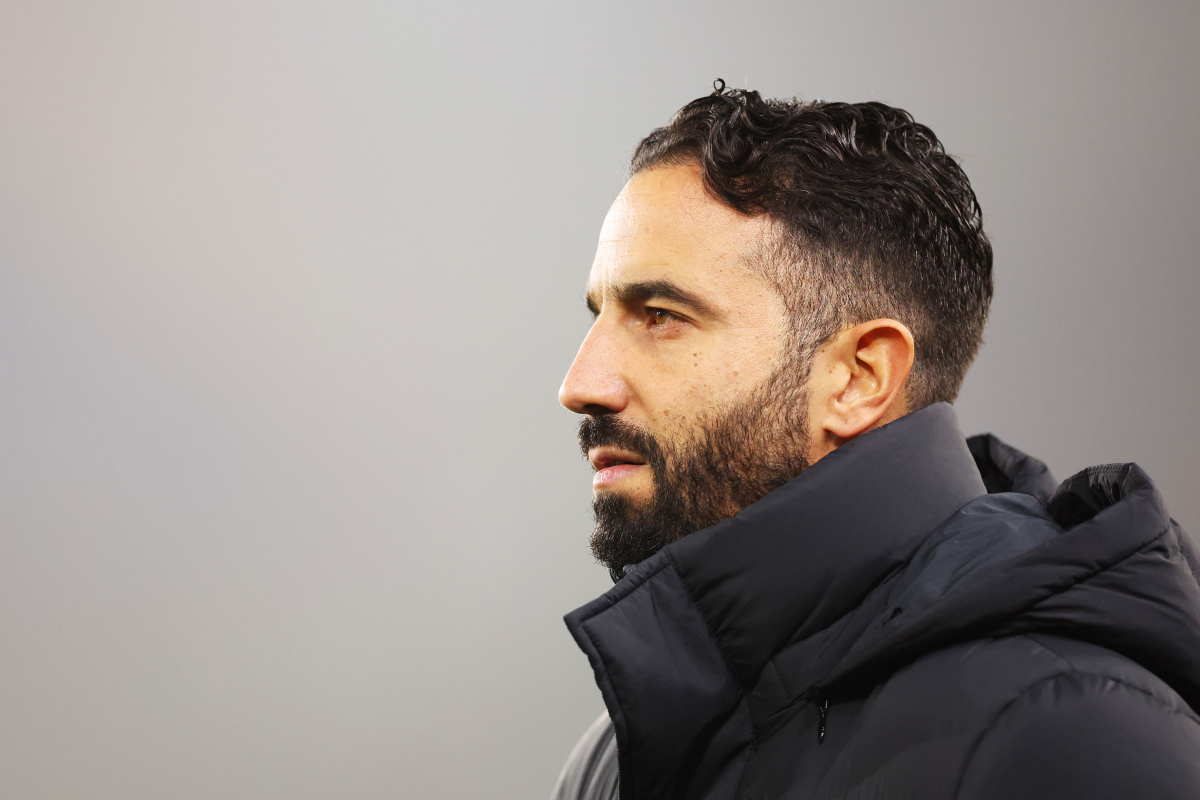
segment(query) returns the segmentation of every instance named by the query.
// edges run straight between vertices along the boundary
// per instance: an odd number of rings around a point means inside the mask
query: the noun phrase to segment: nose
[[[600,320],[596,321],[585,338],[559,390],[559,402],[568,409],[576,413],[594,416],[607,413],[620,413],[629,404],[630,394],[628,384],[621,375],[619,348]]]

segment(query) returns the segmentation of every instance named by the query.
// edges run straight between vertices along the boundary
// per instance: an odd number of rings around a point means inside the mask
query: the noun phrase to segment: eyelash
[[[680,319],[676,315],[671,312],[661,308],[653,307],[646,307],[646,311],[650,319],[651,327],[655,327],[660,326],[670,321]],[[662,314],[662,318],[658,317]]]

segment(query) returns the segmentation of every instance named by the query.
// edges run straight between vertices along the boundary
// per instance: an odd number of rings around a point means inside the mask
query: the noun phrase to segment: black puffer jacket
[[[1088,468],[1057,488],[1043,464],[985,436],[964,441],[949,405],[936,404],[850,442],[739,515],[671,545],[630,572],[610,592],[566,617],[570,630],[592,663],[613,726],[601,721],[572,755],[558,790],[560,797],[613,797],[617,755],[621,799],[772,800],[776,798],[1049,799],[1200,798],[1200,635],[1200,570],[1189,539],[1169,516],[1150,479],[1134,464]]]

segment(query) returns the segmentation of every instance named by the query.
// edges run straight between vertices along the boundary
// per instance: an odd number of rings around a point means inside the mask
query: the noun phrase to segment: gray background
[[[1189,2],[560,3],[410,5],[392,2],[70,2],[7,0],[0,8],[0,796],[7,798],[538,798],[546,795],[570,746],[601,707],[587,666],[559,619],[609,585],[587,554],[589,471],[575,451],[572,415],[556,406],[555,391],[590,321],[580,298],[599,227],[635,141],[718,78],[776,96],[893,102],[934,127],[973,178],[996,249],[997,294],[986,344],[957,405],[965,430],[989,430],[1047,459],[1060,478],[1095,461],[1138,460],[1155,477],[1183,525],[1200,529],[1196,476],[1200,253],[1200,4]]]

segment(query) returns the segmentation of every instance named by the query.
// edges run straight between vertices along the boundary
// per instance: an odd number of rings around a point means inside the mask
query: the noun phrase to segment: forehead
[[[588,294],[599,299],[621,285],[639,281],[668,280],[694,290],[718,296],[737,291],[739,284],[751,283],[760,289],[763,283],[747,262],[759,242],[770,233],[771,223],[767,218],[745,216],[714,199],[704,190],[698,167],[689,165],[651,169],[634,176],[623,189],[606,216],[588,283]]]

